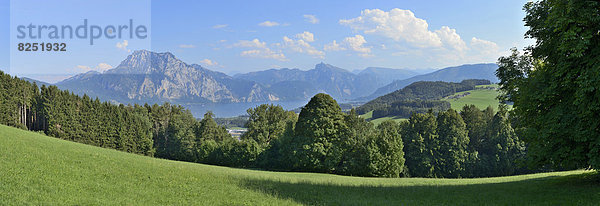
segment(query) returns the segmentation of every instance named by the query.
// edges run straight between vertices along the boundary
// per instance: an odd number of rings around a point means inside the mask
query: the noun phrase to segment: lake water
[[[264,102],[258,102],[230,103],[206,103],[184,104],[180,104],[191,111],[195,118],[202,118],[204,114],[208,111],[212,111],[216,117],[233,117],[247,114],[246,110],[257,106],[261,104],[271,104],[278,105],[282,106],[285,110],[290,110],[298,108],[303,106],[307,104],[309,100],[302,101],[286,101]]]

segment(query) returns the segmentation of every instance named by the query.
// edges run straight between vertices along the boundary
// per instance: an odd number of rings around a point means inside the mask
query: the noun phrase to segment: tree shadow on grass
[[[596,173],[585,173],[585,174],[562,176],[555,176],[500,183],[490,183],[455,185],[380,186],[356,186],[341,184],[305,182],[292,183],[274,180],[268,180],[246,179],[242,181],[242,187],[261,192],[280,199],[288,199],[302,204],[313,205],[596,205],[600,204],[600,179]]]

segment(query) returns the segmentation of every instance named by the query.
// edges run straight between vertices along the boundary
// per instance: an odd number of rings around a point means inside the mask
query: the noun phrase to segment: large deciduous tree
[[[263,147],[265,147],[270,144],[270,142],[282,135],[285,129],[287,120],[295,120],[296,116],[294,112],[290,111],[285,111],[281,106],[262,104],[255,108],[251,108],[247,110],[249,117],[249,119],[245,126],[249,130],[241,136],[241,140],[253,140]]]
[[[314,96],[304,108],[302,109],[295,127],[295,139],[300,147],[296,154],[299,162],[302,168],[309,171],[324,172],[335,172],[338,167],[342,157],[346,148],[340,147],[348,136],[347,132],[349,131],[344,121],[344,115],[336,101],[331,96],[321,93]]]
[[[514,102],[514,112],[519,122],[518,127],[522,128],[523,139],[528,143],[528,156],[532,166],[549,165],[562,168],[600,168],[600,29],[600,2],[585,0],[545,0],[526,3],[524,8],[526,12],[525,25],[529,27],[525,37],[536,39],[536,44],[527,49],[526,55],[520,55],[514,48],[511,56],[499,58],[497,74],[500,80],[501,88],[505,93],[502,100]]]

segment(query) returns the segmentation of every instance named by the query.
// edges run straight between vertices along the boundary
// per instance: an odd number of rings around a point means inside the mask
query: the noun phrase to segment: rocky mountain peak
[[[184,62],[178,59],[170,52],[158,53],[145,50],[137,50],[131,54],[116,67],[110,70],[106,71],[106,73],[119,74],[143,74],[160,73],[164,73],[166,68],[179,68],[187,66]]]
[[[316,65],[314,70],[318,71],[331,72],[344,72],[350,73],[350,72],[344,69],[337,67],[322,62]]]

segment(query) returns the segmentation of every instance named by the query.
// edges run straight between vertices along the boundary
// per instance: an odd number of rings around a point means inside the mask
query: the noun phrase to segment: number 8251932
[[[41,42],[43,43],[19,43],[18,46],[18,50],[21,51],[66,51],[66,43],[45,43]]]

